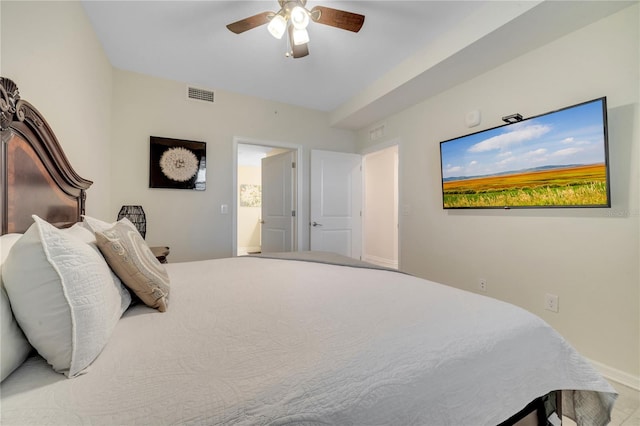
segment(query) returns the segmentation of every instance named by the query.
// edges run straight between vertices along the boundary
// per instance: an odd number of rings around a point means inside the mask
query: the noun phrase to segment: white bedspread
[[[612,387],[552,329],[540,319],[512,305],[403,274],[314,263],[244,257],[167,265],[172,285],[169,309],[165,314],[143,306],[134,306],[121,318],[107,346],[85,375],[70,380],[55,372],[39,356],[30,359],[1,384],[1,425],[146,424],[252,425],[309,424],[358,425],[494,425],[504,421],[537,397],[558,389],[586,390],[575,394],[576,412],[608,418],[616,394]]]

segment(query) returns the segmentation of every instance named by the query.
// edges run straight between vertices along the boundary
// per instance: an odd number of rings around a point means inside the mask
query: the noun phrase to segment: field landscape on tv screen
[[[522,207],[606,207],[610,205],[608,182],[608,165],[606,115],[606,99],[602,98],[529,119],[446,141],[440,143],[442,172],[443,208],[499,208]]]

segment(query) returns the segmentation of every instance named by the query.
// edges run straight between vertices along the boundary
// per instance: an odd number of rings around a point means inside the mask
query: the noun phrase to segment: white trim
[[[589,362],[606,378],[631,388],[640,391],[640,376],[635,376],[626,372],[617,369],[595,361],[588,359]]]
[[[238,161],[238,144],[257,145],[290,149],[296,152],[296,199],[295,203],[296,217],[296,235],[294,239],[294,251],[299,251],[302,245],[303,223],[300,216],[303,184],[303,149],[302,145],[284,142],[255,139],[246,137],[234,136],[232,144],[232,212],[232,255],[234,258],[237,254],[237,217],[238,213],[237,209],[238,201],[237,187]]]

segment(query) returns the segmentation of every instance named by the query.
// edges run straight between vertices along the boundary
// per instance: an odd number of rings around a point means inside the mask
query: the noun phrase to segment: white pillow
[[[130,303],[130,295],[114,277],[104,259],[94,247],[58,229],[34,215],[35,222],[15,244],[3,267],[2,276],[17,321],[31,344],[56,371],[72,377],[81,373],[95,360],[106,344],[117,322]]]
[[[65,234],[81,241],[87,244],[100,255],[104,259],[99,248],[98,249],[96,237],[93,231],[88,228],[83,222],[78,222],[69,228],[62,229],[58,230]],[[111,269],[110,271],[112,278],[116,283],[121,292],[122,303],[124,311],[131,303],[131,296],[129,292],[115,272]]]
[[[5,291],[1,278],[0,279],[0,321],[1,333],[0,337],[1,341],[0,350],[0,381],[2,381],[18,367],[23,363],[31,350],[31,346],[20,329],[13,315],[9,300]],[[2,270],[2,266],[11,248],[21,236],[21,234],[5,234],[0,237],[0,271]]]
[[[87,215],[82,215],[83,220],[85,221],[81,222],[83,226],[94,233],[97,232],[103,232],[109,229],[117,222],[109,223],[101,220]]]
[[[72,227],[65,229],[60,230],[68,235],[80,240],[88,244],[95,244],[96,240],[94,232],[83,224],[82,222],[76,222]]]

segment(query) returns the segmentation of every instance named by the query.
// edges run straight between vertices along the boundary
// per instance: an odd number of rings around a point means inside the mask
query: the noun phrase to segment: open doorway
[[[297,165],[300,155],[300,148],[289,144],[242,139],[236,139],[234,143],[234,203],[233,240],[232,255],[237,256],[260,253],[266,251],[296,251],[299,245],[298,238],[298,189],[299,173]]]
[[[363,231],[363,252],[362,259],[375,264],[396,269],[399,267],[399,220],[398,215],[399,193],[399,182],[398,173],[399,165],[398,144],[382,147],[363,155],[364,204]]]
[[[310,191],[310,250],[333,252],[382,266],[398,269],[400,256],[399,249],[399,143],[395,140],[388,143],[372,147],[361,155],[357,154],[316,150],[311,150]]]
[[[272,151],[271,147],[257,145],[239,144],[238,149],[237,176],[238,187],[237,218],[237,256],[261,253],[261,220],[262,194],[261,161]]]

